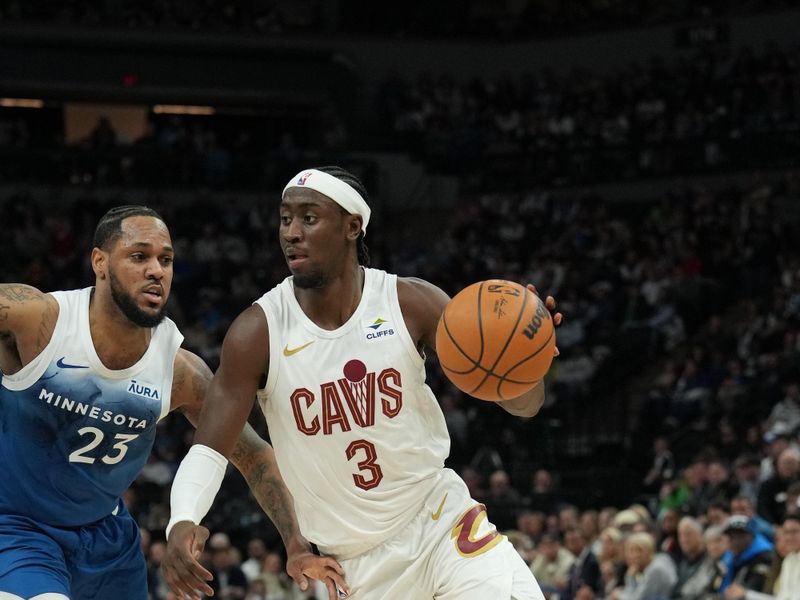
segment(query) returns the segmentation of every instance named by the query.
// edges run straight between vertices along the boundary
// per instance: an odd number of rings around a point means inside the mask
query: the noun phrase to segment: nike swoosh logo
[[[437,521],[440,517],[442,513],[443,508],[446,501],[447,497],[448,494],[446,493],[441,502],[438,508],[435,512],[431,514],[431,518],[433,521]]]
[[[287,357],[291,356],[299,352],[314,343],[314,339],[312,341],[292,349],[290,349],[287,344],[283,350],[283,355]]]
[[[56,363],[58,368],[67,369],[82,369],[89,368],[88,366],[76,365],[68,364],[63,361],[65,357],[61,357]]]

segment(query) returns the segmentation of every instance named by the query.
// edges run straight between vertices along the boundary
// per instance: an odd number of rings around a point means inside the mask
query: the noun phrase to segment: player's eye
[[[312,224],[316,222],[317,220],[317,216],[312,214],[306,214],[303,219],[304,219],[304,223],[308,224]]]
[[[172,265],[174,261],[174,257],[170,256],[165,256],[161,258],[161,263],[166,266]]]
[[[292,220],[291,216],[287,215],[283,215],[280,217],[281,225],[285,226],[289,226]]]

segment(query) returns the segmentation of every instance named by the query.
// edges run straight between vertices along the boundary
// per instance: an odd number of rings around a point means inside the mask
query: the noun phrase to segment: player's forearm
[[[230,457],[231,461],[244,476],[256,500],[278,529],[289,554],[300,549],[307,549],[308,544],[300,533],[294,510],[292,497],[285,484],[278,468],[273,449],[247,424]]]
[[[496,402],[506,411],[513,415],[521,417],[531,417],[537,414],[543,405],[545,397],[545,386],[542,380],[534,388],[519,397],[509,400]]]

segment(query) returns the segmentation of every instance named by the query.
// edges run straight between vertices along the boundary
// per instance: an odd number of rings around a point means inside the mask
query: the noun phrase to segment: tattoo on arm
[[[266,460],[267,453],[263,451],[266,444],[258,438],[258,444],[252,438],[257,436],[247,426],[245,431],[238,441],[231,455],[231,460],[244,475],[253,494],[261,507],[265,511],[277,528],[285,544],[298,534],[298,527],[294,513],[293,500],[284,483],[273,456],[272,460]]]
[[[0,303],[0,323],[1,323],[8,320],[8,313],[11,308],[9,305],[4,304]]]
[[[36,288],[22,284],[4,284],[0,286],[0,299],[16,303],[23,303],[35,300],[44,300],[45,294]]]
[[[47,304],[38,328],[36,340],[36,353],[41,352],[50,341],[51,335],[54,330],[58,312],[58,307],[57,303],[53,302]]]

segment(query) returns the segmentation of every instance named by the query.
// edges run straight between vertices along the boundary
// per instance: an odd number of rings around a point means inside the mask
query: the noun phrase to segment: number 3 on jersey
[[[359,450],[363,450],[366,458],[356,464],[360,472],[352,475],[356,486],[365,490],[369,490],[376,487],[383,478],[383,474],[380,465],[376,463],[377,457],[376,448],[371,442],[362,439],[353,441],[346,449],[346,454],[348,461],[354,458]],[[365,471],[368,472],[366,477],[360,473]]]
[[[69,454],[69,462],[92,464],[95,462],[96,458],[85,456],[85,454],[97,447],[104,439],[104,432],[100,429],[95,427],[87,426],[78,430],[79,436],[95,436],[85,445]],[[119,441],[114,445],[112,450],[116,450],[115,454],[109,454],[101,458],[102,462],[109,465],[119,463],[125,456],[128,450],[127,444],[138,437],[140,434],[120,434],[115,435],[114,439]]]

